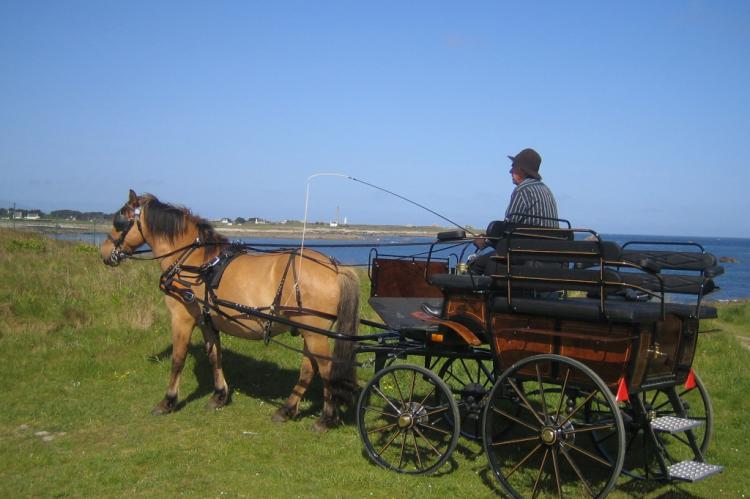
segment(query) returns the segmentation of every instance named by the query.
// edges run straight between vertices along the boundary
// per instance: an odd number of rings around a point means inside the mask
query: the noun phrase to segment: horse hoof
[[[222,408],[227,405],[229,397],[226,391],[222,390],[223,391],[215,391],[213,396],[209,400],[206,405],[206,408],[210,410],[217,410]]]
[[[161,401],[152,409],[151,414],[156,416],[169,414],[174,410],[177,400],[177,396],[173,397],[166,397]]]
[[[226,401],[220,401],[213,398],[211,398],[206,404],[206,409],[209,410],[218,410],[222,408],[226,405]]]
[[[279,408],[273,415],[272,418],[272,422],[274,422],[279,423],[288,421],[290,419],[289,412],[286,408],[282,407],[283,408]]]
[[[164,407],[161,403],[155,406],[151,411],[151,415],[157,416],[166,415],[172,412],[171,408]]]
[[[285,422],[295,417],[297,413],[296,409],[283,406],[276,411],[272,417],[272,422]]]
[[[319,420],[317,420],[312,424],[311,429],[313,432],[320,433],[324,433],[328,431],[329,430],[329,426]]]

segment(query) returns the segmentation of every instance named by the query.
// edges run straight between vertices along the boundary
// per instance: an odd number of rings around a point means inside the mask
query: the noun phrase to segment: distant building
[[[40,219],[40,217],[39,213],[34,212],[30,212],[26,214],[25,219],[28,220],[36,220]]]

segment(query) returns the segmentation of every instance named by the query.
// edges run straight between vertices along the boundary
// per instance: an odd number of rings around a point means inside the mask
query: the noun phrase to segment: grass
[[[129,262],[114,270],[102,265],[95,246],[50,240],[23,232],[0,229],[0,379],[3,389],[3,407],[0,411],[0,497],[160,496],[243,497],[273,496],[298,497],[398,497],[491,496],[500,493],[479,444],[461,438],[454,456],[433,476],[404,476],[375,467],[366,457],[351,413],[345,426],[322,435],[309,431],[321,408],[319,380],[310,389],[299,420],[276,425],[269,419],[297,381],[299,355],[276,346],[224,337],[224,368],[234,392],[231,405],[217,412],[204,409],[212,390],[211,370],[196,333],[183,377],[179,410],[167,417],[153,417],[148,413],[166,389],[171,347],[167,314],[157,287],[159,271],[154,263]],[[750,334],[750,303],[721,305],[719,320],[706,322],[704,329],[721,328],[721,332],[702,335],[695,364],[711,394],[716,416],[713,442],[707,460],[727,467],[723,474],[693,485],[630,482],[624,477],[612,497],[740,496],[750,491],[750,425],[748,421],[750,382],[746,374],[750,353],[742,344]],[[372,370],[359,370],[362,386],[373,375]],[[281,337],[289,345],[300,346],[299,337]]]

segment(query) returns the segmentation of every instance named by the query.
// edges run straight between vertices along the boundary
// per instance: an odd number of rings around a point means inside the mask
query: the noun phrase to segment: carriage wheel
[[[492,470],[508,494],[514,497],[545,495],[604,497],[616,483],[623,464],[625,445],[625,434],[621,415],[611,392],[598,375],[579,361],[552,354],[530,357],[515,364],[499,377],[489,396],[483,419],[483,442]],[[602,458],[588,435],[595,431],[615,444],[612,461]],[[584,408],[593,399],[603,401],[597,419],[585,413]],[[514,415],[513,411],[519,404],[522,409]]]
[[[494,383],[495,377],[493,362],[486,360],[455,358],[446,360],[439,372],[439,376],[449,387],[457,401],[460,417],[460,434],[466,438],[477,440],[481,439],[481,426],[482,416],[487,397]]]
[[[670,416],[701,421],[701,425],[689,431],[672,434],[656,432],[657,444],[662,450],[668,465],[687,460],[697,460],[690,441],[691,436],[704,457],[709,446],[713,431],[713,407],[707,391],[698,374],[694,372],[695,386],[688,388],[681,386],[665,389],[643,391],[637,395],[645,410],[645,414],[639,416],[630,401],[621,406],[626,430],[626,456],[623,473],[635,479],[657,478],[663,475],[657,460],[654,445],[644,427],[657,418]],[[600,435],[593,433],[592,437],[602,455],[609,459],[610,448]],[[586,411],[597,414],[599,401],[593,401]],[[672,399],[669,395],[673,391]]]
[[[436,374],[419,366],[398,364],[384,368],[365,386],[359,398],[357,409],[358,429],[367,453],[373,461],[384,467],[398,472],[414,474],[431,473],[444,464],[456,447],[460,430],[451,423],[459,418],[458,408],[450,390]]]

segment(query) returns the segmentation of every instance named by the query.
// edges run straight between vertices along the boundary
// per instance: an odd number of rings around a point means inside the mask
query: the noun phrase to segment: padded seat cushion
[[[507,297],[500,296],[495,298],[493,304],[493,312],[512,313],[517,313],[550,317],[591,321],[598,321],[602,319],[600,312],[600,301],[596,299],[582,298],[573,298],[565,300],[550,300],[527,298],[512,299],[512,308],[508,303]],[[605,319],[614,322],[637,323],[648,323],[660,320],[661,308],[658,303],[646,302],[635,302],[608,298],[605,302]],[[695,317],[696,306],[670,303],[665,305],[666,314],[673,314],[683,318]],[[703,319],[718,317],[715,307],[701,306],[697,317]]]

